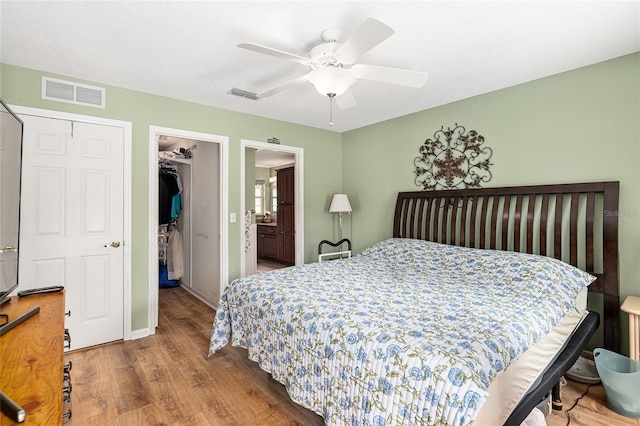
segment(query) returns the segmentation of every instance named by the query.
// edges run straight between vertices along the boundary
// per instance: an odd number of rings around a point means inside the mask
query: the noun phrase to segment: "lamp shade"
[[[329,212],[351,212],[352,210],[349,200],[346,194],[334,194],[332,200],[329,210]]]
[[[308,74],[308,79],[315,87],[320,94],[325,95],[334,94],[335,96],[339,96],[345,92],[349,87],[355,83],[356,79],[354,75],[350,71],[340,67],[329,66],[315,69]]]

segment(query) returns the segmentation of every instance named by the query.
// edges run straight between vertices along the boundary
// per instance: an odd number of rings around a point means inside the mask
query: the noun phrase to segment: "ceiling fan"
[[[317,91],[335,101],[339,108],[344,109],[354,106],[356,103],[350,88],[358,79],[364,79],[417,88],[423,87],[426,83],[428,78],[428,73],[423,72],[356,63],[358,58],[394,34],[394,30],[385,24],[375,19],[369,18],[344,42],[339,41],[340,37],[340,31],[335,29],[329,29],[322,31],[321,35],[323,42],[317,45],[310,50],[307,57],[302,56],[253,43],[240,43],[238,47],[288,60],[309,66],[311,70],[306,74],[287,81],[256,95],[257,99],[274,95],[302,83],[309,82],[313,84]]]

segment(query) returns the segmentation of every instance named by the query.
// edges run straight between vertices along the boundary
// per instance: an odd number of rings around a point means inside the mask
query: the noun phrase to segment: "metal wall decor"
[[[492,177],[490,170],[491,163],[492,149],[483,145],[485,138],[473,129],[467,133],[464,127],[456,124],[454,129],[441,127],[441,129],[435,132],[433,139],[427,139],[419,149],[421,156],[414,159],[415,171],[415,182],[417,186],[421,186],[423,190],[433,190],[471,188],[481,187],[481,183],[490,181]]]

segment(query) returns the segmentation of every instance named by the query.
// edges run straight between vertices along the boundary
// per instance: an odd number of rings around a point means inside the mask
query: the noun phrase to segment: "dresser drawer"
[[[261,234],[276,234],[276,227],[274,226],[270,226],[258,225],[258,233]]]

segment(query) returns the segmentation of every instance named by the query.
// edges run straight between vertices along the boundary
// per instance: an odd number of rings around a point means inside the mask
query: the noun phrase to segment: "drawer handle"
[[[66,420],[70,420],[72,416],[72,412],[70,408],[67,412],[62,415],[62,418]]]

